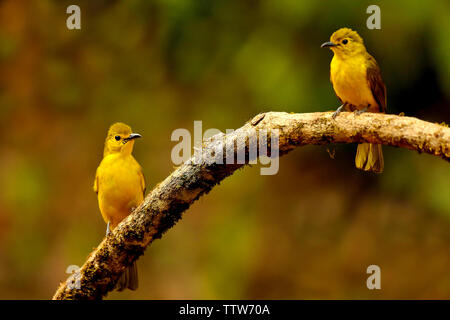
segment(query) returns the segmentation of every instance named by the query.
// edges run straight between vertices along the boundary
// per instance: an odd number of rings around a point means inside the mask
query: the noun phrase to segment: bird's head
[[[359,34],[355,31],[351,29],[347,28],[341,28],[333,33],[330,38],[330,42],[326,42],[321,45],[322,48],[329,47],[334,53],[334,54],[343,59],[357,55],[365,53],[366,51],[363,40]]]
[[[131,129],[128,125],[119,122],[114,124],[109,128],[107,136],[105,141],[104,156],[115,153],[131,154],[134,144],[134,139],[142,137],[141,135],[136,133],[132,133]]]

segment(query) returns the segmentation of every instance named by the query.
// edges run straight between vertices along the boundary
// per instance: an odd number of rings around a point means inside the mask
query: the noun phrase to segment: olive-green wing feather
[[[368,55],[369,60],[366,74],[367,80],[373,96],[375,100],[378,104],[380,108],[380,112],[386,112],[386,88],[381,76],[381,73],[376,61],[372,56]]]

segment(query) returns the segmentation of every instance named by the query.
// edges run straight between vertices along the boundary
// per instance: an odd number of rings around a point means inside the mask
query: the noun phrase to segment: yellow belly
[[[118,224],[136,208],[143,200],[143,193],[139,166],[134,159],[123,159],[113,155],[105,157],[99,167],[98,174],[98,199],[100,210],[105,222],[110,222],[110,226],[113,228]]]
[[[344,103],[350,104],[359,110],[369,107],[367,111],[375,112],[379,112],[378,105],[373,97],[373,95],[368,83],[366,73],[366,67],[363,59],[342,60],[334,56],[331,63],[330,70],[332,84],[336,94],[342,101]]]

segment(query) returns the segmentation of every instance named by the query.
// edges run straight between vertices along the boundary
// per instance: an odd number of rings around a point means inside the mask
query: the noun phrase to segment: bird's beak
[[[322,44],[321,47],[322,48],[330,47],[334,47],[338,45],[332,42],[326,42]]]
[[[129,141],[137,138],[141,138],[142,137],[141,135],[136,133],[132,133],[131,135],[130,133],[130,136],[124,139],[124,142],[128,142]]]

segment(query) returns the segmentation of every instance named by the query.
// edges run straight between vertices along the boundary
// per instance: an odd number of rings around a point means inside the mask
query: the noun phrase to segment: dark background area
[[[193,129],[193,120],[203,120],[203,128],[236,129],[257,113],[265,111],[308,112],[334,110],[339,105],[328,78],[332,52],[319,47],[340,27],[351,27],[361,34],[370,53],[378,60],[387,87],[388,113],[411,115],[429,121],[450,123],[450,6],[448,1],[342,1],[324,2],[279,0],[251,1],[166,0],[144,1],[96,1],[2,0],[0,10],[0,299],[47,299],[52,296],[69,265],[82,265],[90,252],[100,242],[106,231],[92,187],[96,167],[101,160],[105,135],[110,124],[122,120],[144,136],[136,142],[134,156],[143,167],[149,190],[173,171],[170,153],[175,143],[170,141],[172,131],[179,128]],[[355,145],[333,145],[337,155],[331,160],[326,147],[311,146],[300,148],[281,158],[279,174],[261,177],[258,165],[240,170],[193,205],[176,226],[148,248],[145,255],[139,259],[140,287],[136,292],[111,293],[108,298],[127,299],[304,299],[317,298],[400,299],[446,298],[450,297],[450,165],[439,158],[384,146],[385,172],[378,176],[354,169]],[[372,264],[380,265],[382,290],[366,289],[366,267]],[[66,29],[66,8],[72,4],[80,5],[82,30]],[[373,3],[381,7],[381,30],[368,30],[366,8]]]

